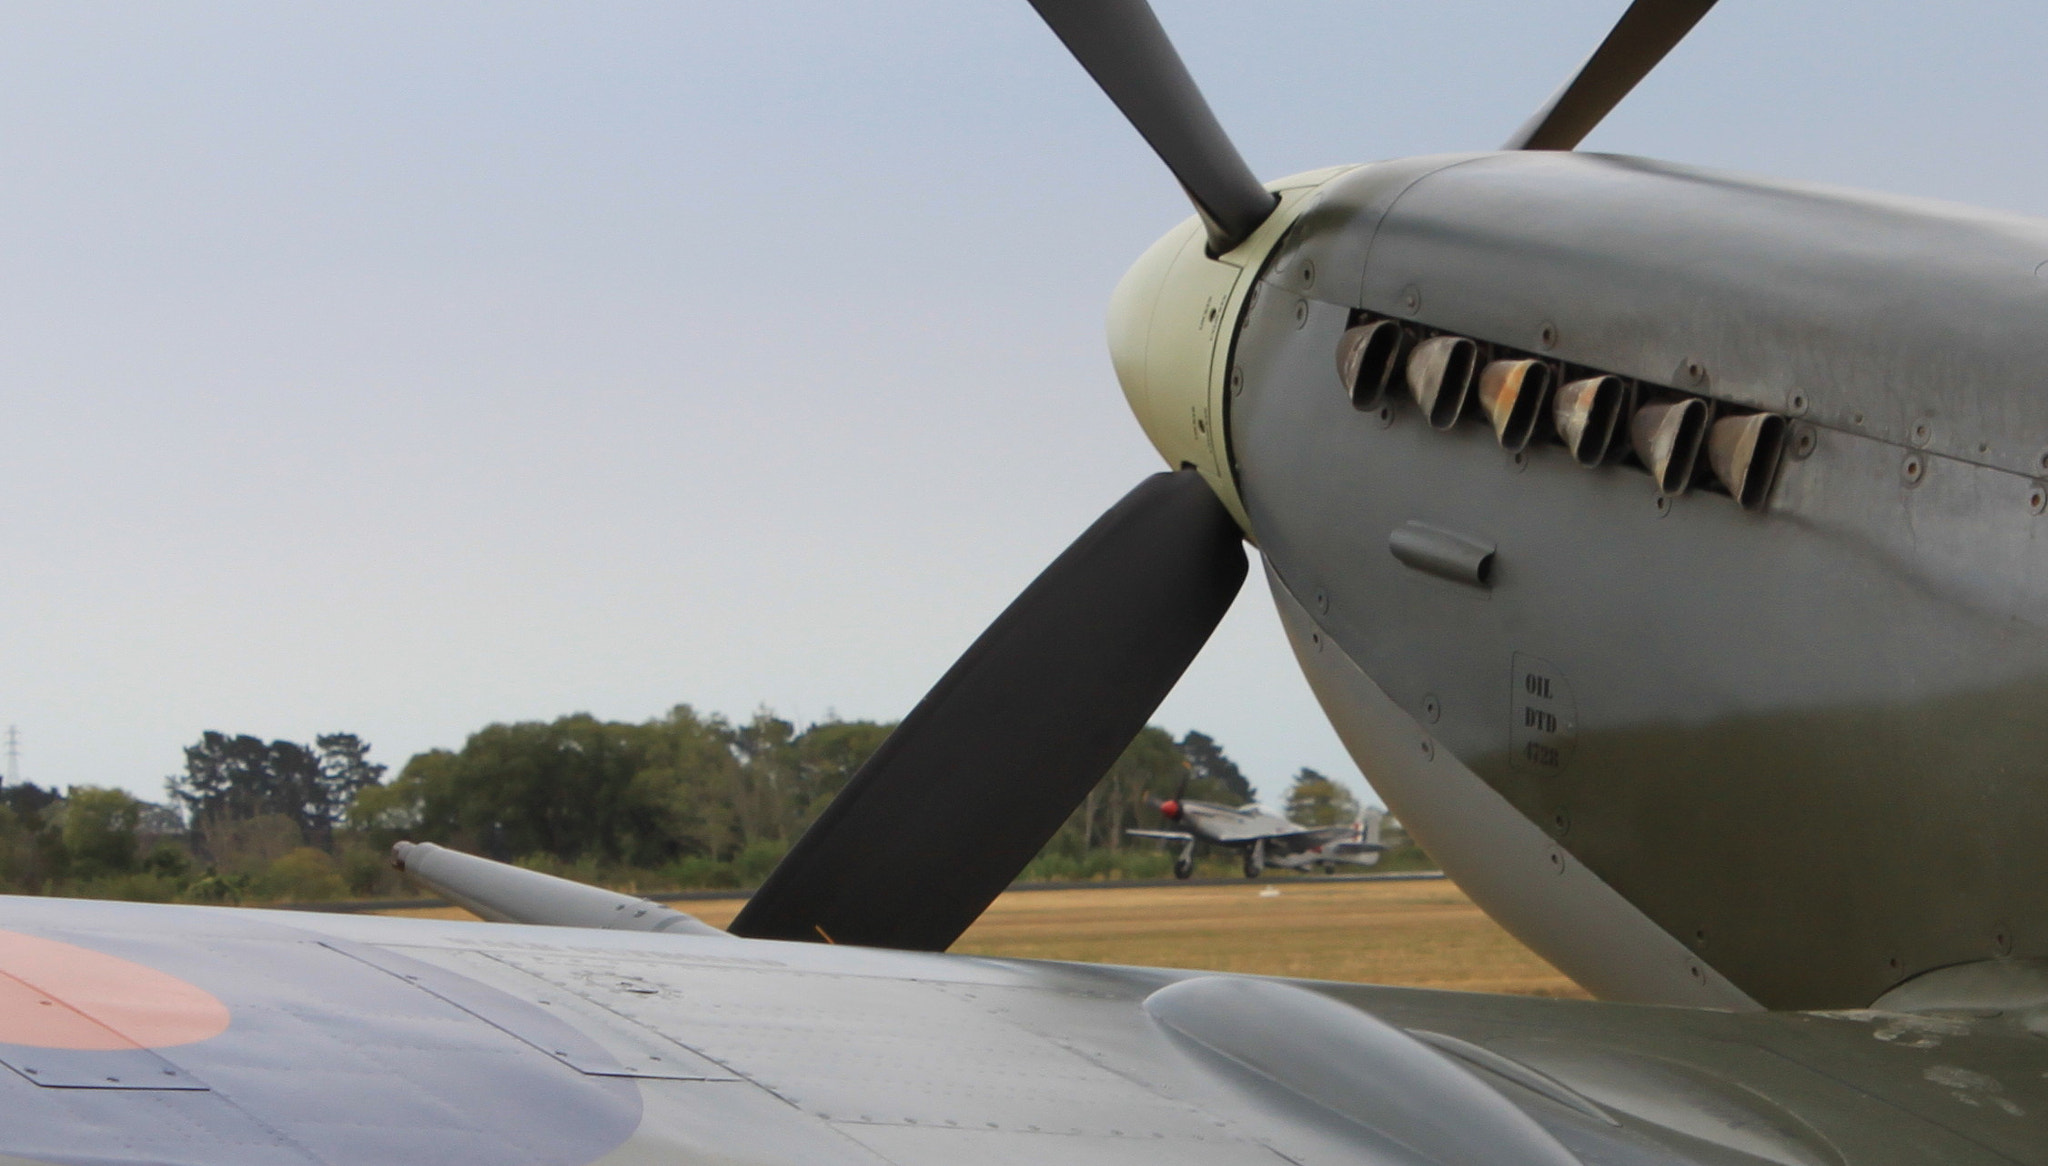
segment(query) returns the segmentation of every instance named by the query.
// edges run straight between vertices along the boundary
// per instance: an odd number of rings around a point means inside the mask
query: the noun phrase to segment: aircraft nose
[[[1162,814],[1170,820],[1178,820],[1181,815],[1181,807],[1178,801],[1170,799],[1160,803],[1159,808]]]

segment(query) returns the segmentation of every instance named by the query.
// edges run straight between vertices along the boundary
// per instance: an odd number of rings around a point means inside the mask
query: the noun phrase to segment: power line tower
[[[10,724],[5,732],[6,779],[9,784],[19,784],[19,732],[17,726]]]

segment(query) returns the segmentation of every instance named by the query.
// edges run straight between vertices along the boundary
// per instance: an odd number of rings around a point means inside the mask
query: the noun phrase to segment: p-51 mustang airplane
[[[1379,842],[1380,814],[1376,809],[1357,822],[1324,826],[1304,826],[1253,805],[1233,807],[1185,798],[1185,782],[1181,793],[1155,804],[1162,816],[1185,827],[1179,830],[1126,829],[1127,836],[1181,843],[1173,868],[1176,879],[1191,878],[1198,845],[1235,849],[1241,853],[1243,871],[1246,878],[1258,878],[1268,864],[1307,871],[1319,863],[1328,868],[1340,863],[1374,866],[1385,847]]]
[[[335,1163],[1433,1163],[1970,1164],[2048,1162],[2048,483],[2047,222],[1570,150],[1707,11],[1708,0],[1637,0],[1576,75],[1498,151],[1393,160],[1258,183],[1223,134],[1143,0],[1033,0],[1037,9],[1180,179],[1198,212],[1139,259],[1112,299],[1110,348],[1125,395],[1170,470],[1137,486],[1038,578],[912,711],[722,935],[655,905],[430,847],[400,848],[406,869],[503,925],[10,898],[0,913],[0,1162]],[[1529,999],[941,955],[1053,834],[1146,721],[1231,604],[1252,541],[1302,667],[1339,734],[1402,822],[1484,908],[1603,1001]]]

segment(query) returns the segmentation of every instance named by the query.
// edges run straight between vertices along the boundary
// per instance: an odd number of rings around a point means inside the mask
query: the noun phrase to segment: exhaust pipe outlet
[[[1712,425],[1708,441],[1709,461],[1715,474],[1743,508],[1755,511],[1763,508],[1779,464],[1786,424],[1783,418],[1774,414],[1753,414],[1723,418]]]
[[[1463,337],[1440,336],[1422,342],[1415,347],[1406,365],[1406,375],[1409,388],[1434,429],[1446,430],[1454,426],[1462,413],[1477,361],[1477,344]]]
[[[1338,373],[1355,409],[1368,412],[1378,407],[1406,353],[1407,337],[1401,326],[1389,320],[1378,320],[1351,327],[1341,337],[1337,350]]]
[[[1520,452],[1528,445],[1535,432],[1551,387],[1552,374],[1549,366],[1535,359],[1495,360],[1486,365],[1479,378],[1478,393],[1480,406],[1490,421],[1500,445],[1511,452]]]
[[[1555,396],[1553,414],[1554,425],[1574,459],[1581,465],[1589,468],[1599,465],[1606,457],[1612,445],[1618,419],[1626,414],[1627,386],[1618,376],[1598,375],[1569,382],[1558,389]]]
[[[1696,398],[1645,405],[1632,416],[1630,424],[1630,438],[1634,450],[1656,480],[1661,494],[1674,497],[1682,494],[1689,488],[1707,423],[1708,410],[1704,402]]]

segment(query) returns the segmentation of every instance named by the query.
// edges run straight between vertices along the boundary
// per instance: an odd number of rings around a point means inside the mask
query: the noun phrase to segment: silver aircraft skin
[[[1350,824],[1343,835],[1296,853],[1266,856],[1268,865],[1285,869],[1311,871],[1320,867],[1325,874],[1333,874],[1340,865],[1371,867],[1379,865],[1381,855],[1389,848],[1381,840],[1384,811],[1369,807],[1361,818]]]
[[[663,906],[425,844],[395,851],[405,872],[491,923],[0,897],[0,1166],[379,1164],[1030,1163],[1799,1166],[2048,1163],[2048,719],[2048,458],[2047,222],[1569,151],[1708,9],[1711,0],[1637,0],[1579,73],[1498,152],[1386,161],[1258,184],[1223,135],[1142,0],[1032,0],[1165,161],[1201,212],[1138,259],[1111,304],[1111,353],[1130,405],[1169,468],[1104,516],[969,651],[807,832],[726,935]],[[945,954],[942,950],[1059,823],[1107,767],[1220,618],[1245,571],[1239,537],[1252,544],[1301,665],[1336,730],[1403,824],[1484,908],[1599,999],[1541,999]],[[861,814],[892,823],[935,803],[958,819],[878,838]],[[962,747],[1023,725],[1045,756]],[[912,887],[879,903],[844,891],[874,877]]]
[[[1383,848],[1378,839],[1379,814],[1357,822],[1307,827],[1251,804],[1235,807],[1181,797],[1161,801],[1156,808],[1169,821],[1180,825],[1182,829],[1126,829],[1126,836],[1179,843],[1173,871],[1177,879],[1191,878],[1198,845],[1232,849],[1240,852],[1245,878],[1258,878],[1269,864],[1307,870],[1318,864],[1375,865]]]

